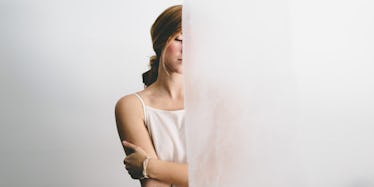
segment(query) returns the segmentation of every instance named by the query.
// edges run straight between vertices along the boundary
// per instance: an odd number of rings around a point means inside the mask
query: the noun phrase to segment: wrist
[[[143,164],[143,169],[142,173],[143,175],[143,179],[146,178],[150,178],[148,171],[149,165],[148,167],[149,163],[149,162],[152,158],[148,156],[146,156],[146,157],[143,161],[142,166]]]
[[[156,166],[155,165],[158,159],[156,158],[150,158],[148,161],[146,172],[148,177],[152,179],[157,179],[156,174],[157,173],[155,169]]]

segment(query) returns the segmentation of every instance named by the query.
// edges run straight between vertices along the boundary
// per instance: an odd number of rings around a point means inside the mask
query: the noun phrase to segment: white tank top
[[[140,95],[135,94],[142,104],[144,112],[145,124],[151,137],[157,155],[160,160],[175,162],[180,163],[187,163],[186,154],[185,128],[184,124],[185,110],[174,110],[172,111],[157,109],[146,105]]]

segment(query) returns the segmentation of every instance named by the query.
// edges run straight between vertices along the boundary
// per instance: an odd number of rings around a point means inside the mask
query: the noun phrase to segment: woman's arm
[[[148,177],[169,183],[179,185],[188,186],[188,164],[182,164],[171,162],[159,160],[156,158],[151,158],[148,162],[146,169],[146,174],[147,172]],[[139,146],[133,144],[129,142],[123,142],[124,147],[128,149],[133,151],[133,153],[127,156],[124,161],[128,170],[133,173],[140,170],[143,171],[143,162],[147,156],[149,157],[145,151]]]
[[[151,139],[146,128],[144,124],[144,117],[142,105],[134,95],[130,95],[122,98],[117,102],[115,109],[115,114],[116,118],[117,128],[121,141],[125,141],[124,140],[135,143],[136,145],[141,146],[146,153],[153,158],[157,158]],[[150,179],[141,180],[142,187],[156,186],[163,187],[169,186],[171,185],[164,182]],[[133,151],[124,147],[124,149],[127,155],[131,154]]]
[[[188,166],[187,164],[183,164],[164,161],[156,159],[150,159],[148,165],[147,171],[149,178],[153,178],[170,183],[179,185],[188,186]]]

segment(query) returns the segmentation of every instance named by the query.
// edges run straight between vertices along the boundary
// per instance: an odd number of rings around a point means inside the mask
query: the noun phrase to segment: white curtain
[[[374,22],[374,0],[318,0],[314,1],[296,0],[237,0],[223,1],[186,0],[184,4],[183,32],[184,36],[184,55],[186,87],[186,111],[188,159],[190,170],[190,186],[197,187],[201,186],[306,187],[374,187]]]

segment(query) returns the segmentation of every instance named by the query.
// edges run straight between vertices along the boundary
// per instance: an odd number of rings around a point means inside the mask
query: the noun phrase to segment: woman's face
[[[164,57],[164,61],[166,70],[170,73],[181,73],[183,72],[182,59],[182,45],[183,37],[181,33],[179,34],[177,34],[176,37],[169,42],[165,50]]]

